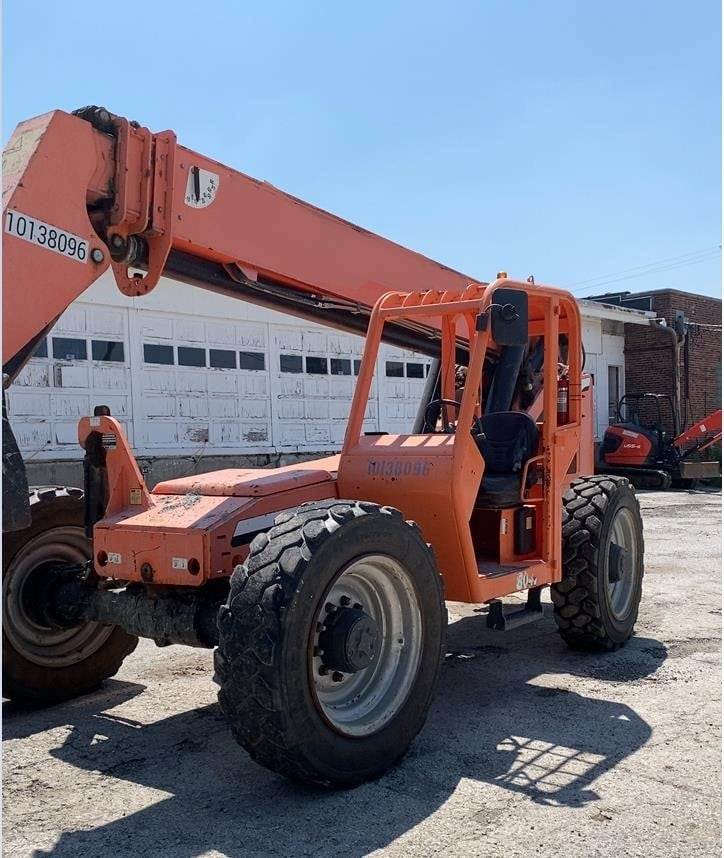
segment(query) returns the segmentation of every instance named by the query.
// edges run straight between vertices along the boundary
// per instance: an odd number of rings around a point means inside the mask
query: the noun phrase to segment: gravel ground
[[[647,545],[644,596],[636,637],[622,650],[606,657],[569,653],[556,635],[548,604],[545,619],[506,634],[487,632],[484,618],[468,607],[451,603],[448,654],[436,700],[425,728],[402,764],[380,781],[346,793],[329,793],[297,787],[253,764],[231,738],[216,704],[209,652],[174,647],[163,650],[143,641],[116,678],[94,695],[42,711],[27,711],[4,702],[4,855],[113,856],[393,855],[712,856],[720,854],[720,761],[721,495],[717,493],[642,493]]]

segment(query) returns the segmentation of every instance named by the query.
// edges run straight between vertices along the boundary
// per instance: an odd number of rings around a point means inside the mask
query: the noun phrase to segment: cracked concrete
[[[175,647],[160,650],[145,641],[126,662],[119,676],[94,695],[45,710],[27,711],[4,703],[4,855],[9,856],[266,856],[301,855],[630,856],[711,856],[720,853],[720,743],[721,495],[713,493],[642,493],[646,535],[647,574],[637,635],[626,648],[610,656],[579,655],[564,649],[546,607],[546,619],[503,635],[486,631],[484,618],[467,606],[450,604],[451,625],[441,685],[425,729],[402,764],[378,782],[344,793],[327,793],[298,787],[256,766],[232,740],[216,704],[210,653]]]

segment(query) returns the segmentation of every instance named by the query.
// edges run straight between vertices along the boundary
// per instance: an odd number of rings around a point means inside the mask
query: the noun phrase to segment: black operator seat
[[[526,461],[537,454],[539,431],[535,422],[527,412],[509,411],[483,415],[478,422],[481,432],[474,437],[486,465],[478,495],[476,506],[489,508],[508,508],[520,505],[521,482]]]

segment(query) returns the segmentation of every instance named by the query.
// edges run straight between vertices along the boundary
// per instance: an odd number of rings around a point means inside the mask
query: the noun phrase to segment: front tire
[[[560,634],[567,644],[574,649],[611,651],[620,647],[631,637],[638,615],[642,589],[644,539],[639,504],[631,484],[624,476],[602,475],[577,479],[565,494],[562,524],[564,578],[551,586],[554,615]]]
[[[215,659],[220,704],[238,741],[258,763],[294,779],[326,787],[347,788],[380,776],[402,757],[424,723],[436,685],[442,658],[446,618],[441,581],[433,556],[415,524],[404,521],[398,510],[364,502],[324,501],[305,505],[294,513],[280,514],[271,530],[254,538],[246,563],[233,572],[228,602],[219,612],[220,640]]]
[[[91,547],[83,528],[84,510],[83,493],[79,488],[47,487],[30,490],[31,525],[28,529],[5,535],[3,550],[3,594],[2,675],[3,695],[14,701],[33,704],[51,704],[92,691],[118,671],[124,659],[136,647],[138,639],[119,628],[87,622],[69,629],[50,629],[33,608],[33,590],[46,570],[58,563],[83,564],[91,555]]]

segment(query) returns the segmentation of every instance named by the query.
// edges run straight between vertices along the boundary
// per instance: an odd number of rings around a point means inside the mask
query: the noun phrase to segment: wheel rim
[[[3,630],[12,647],[28,661],[41,667],[62,668],[81,662],[101,647],[113,632],[113,627],[91,622],[65,629],[58,629],[47,626],[32,610],[31,595],[34,581],[54,563],[84,563],[89,557],[89,546],[82,529],[69,526],[52,529],[29,541],[12,560],[3,578]]]
[[[611,611],[616,619],[623,619],[629,611],[635,592],[637,559],[639,554],[638,535],[635,518],[631,510],[624,507],[618,510],[612,522],[609,545],[606,554],[606,569],[608,598]]]
[[[312,690],[316,705],[329,724],[341,734],[353,737],[366,736],[379,731],[399,712],[409,695],[417,675],[422,654],[422,615],[412,578],[401,563],[386,555],[367,555],[352,562],[335,580],[320,606],[311,642]],[[350,671],[327,663],[330,657],[320,644],[329,646],[328,630],[331,622],[346,622],[345,611],[365,615],[358,623],[363,630],[360,661],[369,661],[369,666]]]

